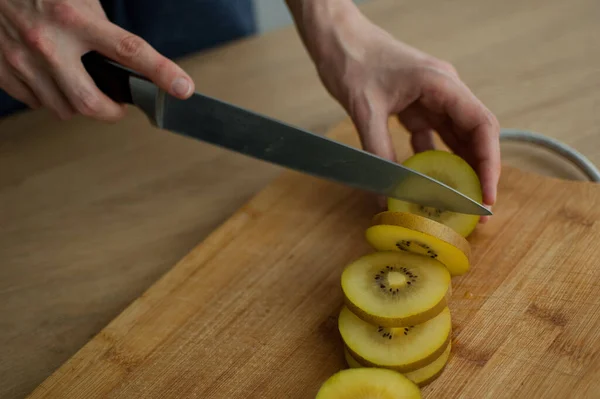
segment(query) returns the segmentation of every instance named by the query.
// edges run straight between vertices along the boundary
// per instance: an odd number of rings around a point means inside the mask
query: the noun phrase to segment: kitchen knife
[[[404,166],[322,136],[286,124],[196,92],[189,99],[181,100],[169,95],[143,76],[95,52],[89,52],[81,58],[86,69],[99,88],[116,102],[135,105],[143,111],[154,126],[199,140],[284,167],[367,191],[421,205],[465,214],[492,215],[491,211],[467,196],[438,181]]]

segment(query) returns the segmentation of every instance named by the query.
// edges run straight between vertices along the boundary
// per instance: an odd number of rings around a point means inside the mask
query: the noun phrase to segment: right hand
[[[145,76],[173,96],[183,99],[188,98],[194,91],[194,82],[180,67],[160,54],[141,38],[119,27],[108,20],[98,0],[0,0],[0,87],[13,97],[33,108],[47,107],[64,120],[78,113],[104,121],[117,121],[124,116],[125,109],[123,105],[115,103],[98,89],[81,62],[81,55],[93,50]]]

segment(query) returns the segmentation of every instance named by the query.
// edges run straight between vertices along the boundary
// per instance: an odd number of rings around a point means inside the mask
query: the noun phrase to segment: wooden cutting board
[[[33,392],[31,398],[313,398],[322,382],[345,365],[336,320],[342,301],[339,281],[342,268],[353,259],[371,250],[364,239],[364,231],[376,210],[371,195],[293,172],[285,172],[197,247]],[[470,273],[453,280],[453,296],[450,304],[453,320],[453,354],[442,376],[422,391],[425,398],[600,398],[600,262],[598,258],[600,186],[591,183],[563,181],[539,176],[504,166],[494,218],[472,235],[473,261]],[[346,121],[331,132],[331,136],[357,147],[358,143],[352,125]],[[406,135],[393,123],[401,159],[408,155]]]

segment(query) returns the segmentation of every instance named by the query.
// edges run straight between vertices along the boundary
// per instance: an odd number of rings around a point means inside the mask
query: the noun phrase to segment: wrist
[[[327,63],[330,58],[337,58],[346,51],[353,52],[350,44],[358,43],[357,25],[364,23],[365,19],[352,0],[285,0],[295,21],[297,29],[308,52],[319,70],[322,63]]]

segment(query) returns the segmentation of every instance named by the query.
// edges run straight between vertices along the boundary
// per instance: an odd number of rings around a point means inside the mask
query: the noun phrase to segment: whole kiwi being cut
[[[353,358],[365,366],[389,368],[402,373],[414,371],[431,363],[443,353],[450,342],[452,328],[450,311],[447,307],[435,317],[423,323],[412,326],[396,328],[388,328],[371,324],[363,320],[350,311],[347,307],[343,307],[338,318],[338,328],[344,343]]]
[[[443,150],[428,150],[414,155],[404,161],[403,165],[439,181],[482,204],[482,191],[480,181],[476,173],[468,163],[458,155]],[[463,237],[469,236],[476,227],[480,218],[479,215],[462,214],[419,205],[388,197],[388,210],[393,211],[410,213],[425,217],[445,225],[451,228]]]
[[[330,377],[322,384],[317,394],[315,399],[418,399],[422,398],[420,388],[414,383],[402,374],[392,370],[377,368],[355,368],[341,370]]]
[[[424,217],[404,212],[385,211],[374,216],[371,226],[366,231],[366,240],[378,251],[396,251],[409,252],[427,256],[440,262],[446,266],[452,276],[462,275],[468,271],[470,266],[470,244],[465,238],[447,226]]]
[[[385,327],[406,327],[422,323],[438,315],[446,307],[451,278],[447,268],[441,263],[429,257],[408,252],[384,251],[364,255],[346,266],[340,279],[346,306],[355,314],[366,322]]]
[[[445,368],[451,353],[451,342],[439,357],[427,365],[411,372],[404,373],[405,376],[420,387],[426,386],[440,376]],[[360,362],[353,358],[347,348],[344,348],[344,354],[346,362],[350,368],[357,368],[370,367],[361,364]]]

